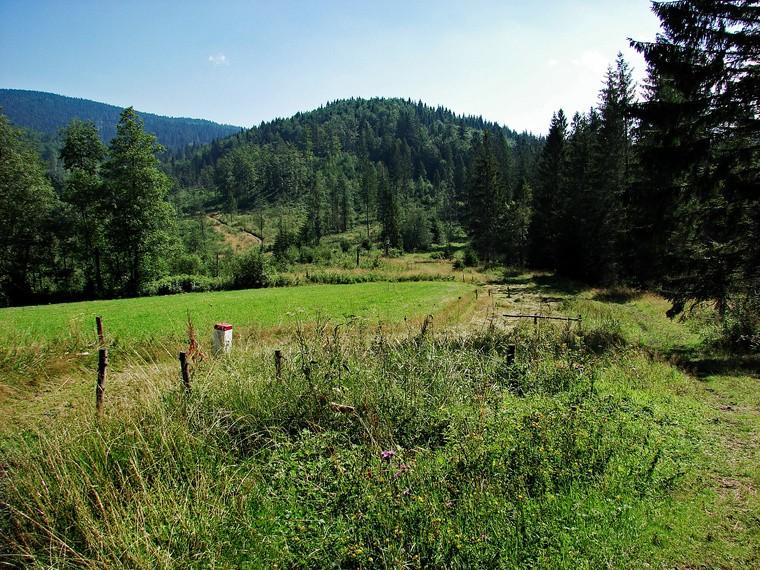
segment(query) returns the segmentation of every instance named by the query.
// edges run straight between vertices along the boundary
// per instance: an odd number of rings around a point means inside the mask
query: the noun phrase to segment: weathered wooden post
[[[476,300],[478,300],[479,294],[478,288],[477,290],[476,288],[475,293]]]
[[[98,343],[99,347],[104,347],[105,345],[103,329],[102,318],[101,316],[96,316],[96,327],[98,338]]]
[[[96,390],[96,412],[98,417],[102,416],[103,403],[105,387],[106,373],[108,362],[108,352],[106,348],[100,348],[98,352],[98,372]]]
[[[539,316],[535,315],[533,317],[534,326],[538,324],[538,317]]]
[[[179,360],[180,364],[182,381],[185,389],[186,393],[190,393],[191,389],[190,379],[188,367],[187,356],[186,352],[179,352]]]
[[[356,252],[356,268],[359,268],[360,262],[360,249],[357,245]]]
[[[516,344],[507,345],[506,356],[506,362],[508,366],[514,364],[516,355]]]
[[[282,353],[279,349],[274,351],[274,358],[276,373],[276,377],[278,380],[281,379],[282,365]]]

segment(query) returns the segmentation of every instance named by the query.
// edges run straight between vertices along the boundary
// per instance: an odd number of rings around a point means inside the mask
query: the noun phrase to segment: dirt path
[[[529,273],[516,276],[508,277],[501,283],[489,283],[481,286],[478,293],[478,305],[469,325],[476,327],[493,326],[507,328],[513,328],[520,319],[505,317],[505,314],[560,316],[559,308],[562,302],[578,291],[570,287],[564,288],[556,286],[556,279],[542,273]]]
[[[254,246],[259,246],[262,242],[261,238],[252,232],[244,229],[234,227],[221,220],[219,214],[208,214],[207,217],[213,229],[219,233],[224,239],[224,240],[236,253]]]

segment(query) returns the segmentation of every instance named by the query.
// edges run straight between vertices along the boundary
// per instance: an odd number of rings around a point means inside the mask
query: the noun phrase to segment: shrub
[[[468,246],[464,251],[463,262],[466,267],[472,267],[478,265],[479,261],[478,256],[474,249]]]
[[[185,253],[178,256],[171,261],[171,273],[177,275],[202,275],[206,270],[205,265],[200,256],[196,254]]]
[[[231,273],[230,278],[230,286],[234,288],[256,288],[267,287],[275,277],[275,273],[271,265],[261,254],[257,249],[251,249],[244,253],[233,258],[230,268]]]
[[[221,288],[221,284],[218,279],[202,275],[194,275],[182,274],[180,275],[172,275],[144,284],[141,288],[140,294],[145,296],[166,295],[182,293],[207,291],[216,290]]]
[[[760,295],[737,296],[729,300],[722,322],[722,343],[727,346],[747,350],[760,350]]]

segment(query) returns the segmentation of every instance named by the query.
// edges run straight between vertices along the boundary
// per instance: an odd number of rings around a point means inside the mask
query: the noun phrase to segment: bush
[[[203,275],[194,275],[182,274],[180,275],[172,275],[144,284],[141,288],[140,294],[145,296],[168,295],[182,293],[209,291],[216,290],[221,288],[220,280]]]
[[[230,270],[231,271],[230,280],[230,286],[234,288],[260,288],[269,286],[276,276],[274,271],[270,264],[261,254],[257,249],[252,249],[232,259]]]
[[[760,295],[749,295],[736,297],[728,301],[722,324],[722,343],[727,346],[744,350],[760,350]]]
[[[205,264],[198,254],[184,253],[172,260],[170,264],[172,273],[176,275],[202,275],[206,270]]]
[[[473,267],[478,265],[479,261],[477,253],[471,247],[467,247],[464,252],[463,262],[466,267]]]

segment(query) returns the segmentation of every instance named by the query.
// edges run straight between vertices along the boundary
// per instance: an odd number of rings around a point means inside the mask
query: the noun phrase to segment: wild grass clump
[[[5,443],[3,474],[0,484],[0,533],[7,542],[0,560],[29,566],[201,567],[485,567],[511,566],[596,567],[630,562],[650,498],[667,492],[661,482],[672,476],[670,464],[663,468],[660,428],[632,400],[599,390],[594,379],[604,361],[586,345],[590,333],[554,327],[458,336],[418,332],[401,339],[323,324],[313,334],[300,331],[285,353],[281,377],[276,377],[270,353],[243,353],[198,365],[190,396],[177,389],[161,390],[96,422],[87,416],[61,430],[30,434]],[[517,346],[516,362],[507,363],[504,356],[512,343]]]

